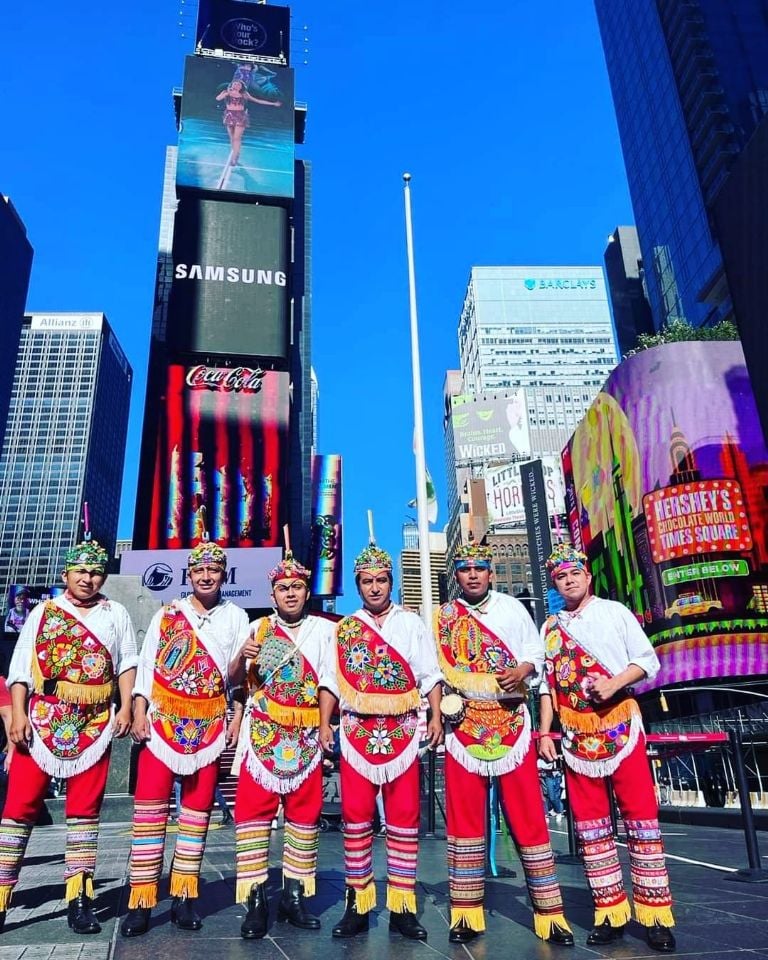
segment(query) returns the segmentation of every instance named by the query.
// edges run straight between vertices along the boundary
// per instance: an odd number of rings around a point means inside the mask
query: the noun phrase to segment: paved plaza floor
[[[245,910],[234,902],[234,829],[213,824],[206,852],[201,893],[202,930],[197,933],[176,930],[169,922],[170,900],[166,897],[153,913],[151,929],[146,936],[126,941],[119,936],[119,920],[126,908],[126,877],[131,825],[109,823],[102,829],[97,876],[97,911],[104,930],[97,936],[77,938],[68,930],[62,884],[64,827],[37,827],[33,833],[26,862],[0,942],[0,960],[294,960],[316,960],[331,956],[349,960],[434,960],[443,956],[458,960],[524,960],[659,957],[646,944],[639,926],[631,923],[623,940],[606,948],[587,948],[584,940],[591,926],[592,912],[580,865],[558,865],[568,916],[576,938],[575,949],[552,947],[535,938],[520,865],[509,840],[500,836],[498,863],[502,876],[487,879],[487,934],[467,946],[449,945],[445,840],[421,840],[418,899],[429,938],[426,943],[413,943],[389,932],[387,911],[377,906],[369,934],[348,941],[332,940],[330,930],[342,913],[344,889],[341,833],[333,831],[321,835],[318,893],[309,903],[324,925],[320,932],[307,932],[274,921],[280,871],[271,871],[272,926],[265,941],[243,941],[238,932]],[[734,871],[747,865],[744,838],[738,830],[667,824],[664,828],[677,920],[678,956],[710,959],[768,958],[768,885],[734,882]],[[568,851],[565,829],[553,824],[552,837],[557,852]],[[377,877],[385,876],[384,840],[375,840]],[[768,869],[768,834],[760,833],[762,861]],[[273,854],[279,853],[281,829],[273,837]],[[385,902],[384,882],[378,884],[378,904]],[[622,848],[622,860],[628,877],[626,850]],[[174,831],[170,830],[168,847],[172,850]]]

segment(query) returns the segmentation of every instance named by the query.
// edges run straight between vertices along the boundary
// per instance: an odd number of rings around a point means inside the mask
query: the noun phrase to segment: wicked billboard
[[[159,409],[148,548],[182,549],[195,544],[206,532],[221,545],[235,547],[277,546],[285,505],[285,465],[289,408],[289,374],[244,367],[220,368],[201,365],[190,366],[170,365]]]
[[[625,360],[611,375],[563,452],[567,508],[573,541],[588,553],[596,594],[624,602],[639,617],[659,656],[662,668],[656,680],[638,685],[640,691],[671,684],[766,673],[768,665],[768,456],[740,343],[734,342],[686,342],[656,347]]]

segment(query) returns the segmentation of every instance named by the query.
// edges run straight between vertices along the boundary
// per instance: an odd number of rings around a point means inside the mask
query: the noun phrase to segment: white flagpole
[[[421,381],[413,244],[410,187],[411,174],[403,173],[409,288],[410,322],[414,406],[414,445],[416,480],[422,606],[421,613],[422,617],[431,635],[433,602],[429,542],[428,497],[427,493]]]

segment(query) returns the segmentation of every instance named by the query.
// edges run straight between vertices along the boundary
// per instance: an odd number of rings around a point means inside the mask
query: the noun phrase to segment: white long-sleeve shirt
[[[406,610],[394,603],[382,624],[378,626],[370,614],[364,609],[357,610],[354,615],[380,634],[409,665],[414,674],[421,695],[426,697],[436,684],[442,681],[443,676],[437,662],[436,649],[433,639],[422,620],[417,614]],[[336,643],[333,644],[331,664],[320,677],[320,686],[326,688],[339,698],[339,690],[336,672]],[[341,697],[340,706],[341,710],[352,709]]]
[[[639,665],[649,680],[654,678],[660,669],[659,660],[649,640],[632,612],[621,603],[597,597],[593,599],[574,616],[563,610],[557,617],[563,627],[579,644],[614,676],[622,672],[631,664]],[[550,693],[545,679],[540,686],[540,693]],[[542,650],[547,629],[542,626],[541,639]]]
[[[226,682],[229,665],[249,635],[248,617],[244,610],[226,599],[204,613],[197,612],[188,598],[174,601],[174,605],[182,611],[202,640],[209,654]],[[138,667],[133,696],[140,695],[151,701],[155,665],[160,637],[160,626],[166,610],[161,609],[155,615],[149,625],[138,660]]]
[[[54,598],[53,602],[69,615],[74,617],[93,633],[109,652],[112,661],[115,677],[137,665],[138,658],[135,632],[127,610],[118,602],[109,600],[89,609],[87,616],[83,615],[82,609],[75,606],[62,595]],[[42,601],[31,612],[18,637],[9,668],[7,684],[23,683],[30,689],[33,685],[31,667],[35,652],[35,642],[45,605]]]
[[[525,681],[529,686],[536,686],[541,678],[544,659],[544,650],[534,622],[524,605],[514,597],[491,590],[489,600],[481,612],[467,606],[468,612],[500,639],[513,655],[517,663],[528,662],[534,666],[534,673],[530,674]],[[467,603],[459,598],[460,602]]]

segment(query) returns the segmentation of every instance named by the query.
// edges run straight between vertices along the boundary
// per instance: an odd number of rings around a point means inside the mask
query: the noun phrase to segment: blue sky
[[[600,264],[609,232],[633,220],[596,18],[589,0],[541,0],[536,4],[487,0],[472,5],[392,0],[386,5],[339,0],[321,5],[304,0],[293,5],[294,64],[297,68],[297,97],[309,103],[307,141],[300,154],[313,162],[314,257],[313,360],[320,383],[319,438],[321,451],[343,453],[346,567],[366,541],[366,509],[374,508],[379,543],[396,554],[409,500],[415,494],[407,281],[401,175],[411,171],[427,456],[440,498],[439,527],[447,521],[441,420],[444,371],[458,366],[457,325],[470,266],[494,264]],[[32,6],[11,3],[4,12],[4,52],[0,67],[0,191],[11,196],[36,250],[28,306],[31,311],[105,311],[136,372],[119,535],[131,536],[150,328],[165,145],[176,140],[170,88],[181,84],[184,54],[191,53],[194,1],[153,0],[99,7],[97,13],[72,15],[75,6],[41,0]],[[355,605],[352,578],[347,574],[342,611]]]

